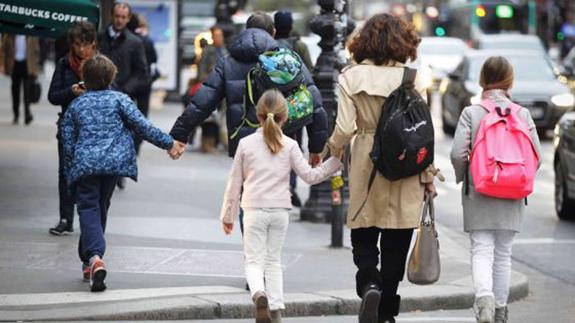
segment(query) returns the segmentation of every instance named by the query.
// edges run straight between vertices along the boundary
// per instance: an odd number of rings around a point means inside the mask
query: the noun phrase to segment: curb
[[[164,289],[175,292],[155,295],[151,297],[143,295],[127,300],[101,298],[88,302],[69,299],[64,303],[53,305],[47,301],[42,304],[33,304],[2,306],[2,300],[8,299],[11,295],[0,295],[0,321],[36,321],[107,320],[201,320],[235,318],[253,318],[253,304],[245,292],[235,289],[223,287],[222,293],[205,294],[206,288],[199,292],[183,294],[182,289]],[[402,299],[401,312],[464,309],[472,307],[474,299],[469,276],[446,285],[415,286],[411,284],[401,288]],[[293,293],[285,295],[286,308],[283,317],[342,315],[354,315],[358,313],[360,301],[353,289],[312,293]],[[525,297],[529,294],[528,277],[513,271],[510,292],[510,301],[515,301]],[[84,296],[92,294],[78,293]],[[17,296],[25,299],[24,295]]]

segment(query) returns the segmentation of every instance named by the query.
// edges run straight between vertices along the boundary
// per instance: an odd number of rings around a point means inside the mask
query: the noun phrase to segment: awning
[[[76,21],[87,20],[91,22],[97,27],[99,19],[99,8],[97,4],[91,0],[0,0],[0,33],[13,33],[49,37],[57,37],[65,33],[70,26]]]

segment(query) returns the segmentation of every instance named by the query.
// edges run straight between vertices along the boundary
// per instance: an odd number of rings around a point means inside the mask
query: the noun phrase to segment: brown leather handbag
[[[441,266],[440,265],[439,245],[438,234],[435,227],[435,218],[433,202],[433,198],[430,193],[426,193],[420,225],[417,234],[416,240],[409,259],[407,276],[409,281],[414,284],[423,285],[433,284],[439,280]],[[427,215],[429,215],[429,220],[426,221]]]

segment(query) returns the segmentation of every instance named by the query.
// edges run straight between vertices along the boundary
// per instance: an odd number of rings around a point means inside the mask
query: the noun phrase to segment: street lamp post
[[[337,112],[337,104],[335,88],[339,71],[345,64],[338,52],[344,48],[344,41],[350,27],[347,20],[345,0],[317,0],[321,10],[320,14],[312,19],[310,27],[313,32],[321,36],[321,40],[318,44],[322,50],[313,72],[314,81],[322,96],[324,108],[328,115],[329,129],[333,131]],[[339,210],[346,207],[345,198],[343,204],[336,204],[332,198],[332,184],[330,180],[311,187],[309,197],[301,211],[301,217],[302,221],[319,222],[331,222],[336,225],[340,219],[332,219],[333,214],[340,214]]]

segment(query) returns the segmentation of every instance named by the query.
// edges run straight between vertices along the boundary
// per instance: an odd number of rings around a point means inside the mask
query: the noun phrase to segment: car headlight
[[[566,93],[562,94],[556,95],[551,98],[551,102],[556,106],[566,108],[571,107],[575,105],[575,98],[572,94],[568,93]]]

